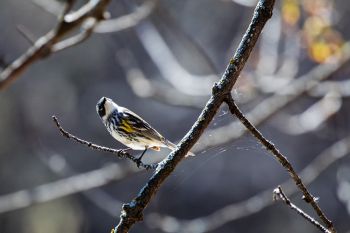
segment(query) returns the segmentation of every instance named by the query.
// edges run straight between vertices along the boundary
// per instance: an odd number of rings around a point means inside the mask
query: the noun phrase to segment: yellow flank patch
[[[130,133],[135,131],[127,122],[126,120],[122,120],[120,128],[121,128],[127,132]]]

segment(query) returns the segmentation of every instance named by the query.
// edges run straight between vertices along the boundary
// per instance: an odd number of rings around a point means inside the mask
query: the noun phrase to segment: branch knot
[[[219,92],[220,88],[218,83],[216,82],[215,82],[212,88],[212,94],[214,95]]]
[[[307,196],[303,195],[302,198],[305,202],[310,203],[313,201],[316,201],[318,199],[314,197],[310,195],[311,196]]]
[[[130,226],[139,221],[143,221],[143,214],[142,209],[140,209],[136,204],[134,199],[132,202],[125,204],[122,207],[120,218],[126,225],[130,225]],[[115,229],[115,232],[117,232],[117,229]]]

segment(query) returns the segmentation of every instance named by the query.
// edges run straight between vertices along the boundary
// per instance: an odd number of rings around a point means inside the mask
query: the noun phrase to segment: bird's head
[[[98,102],[96,106],[96,110],[99,116],[104,120],[106,120],[109,115],[115,110],[118,108],[118,105],[111,100],[110,98],[102,97]]]

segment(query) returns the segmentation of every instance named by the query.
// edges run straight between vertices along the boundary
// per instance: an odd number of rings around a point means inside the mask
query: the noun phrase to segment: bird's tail
[[[167,140],[166,139],[165,144],[168,148],[172,150],[176,149],[176,145],[173,143]],[[186,154],[186,157],[191,156],[195,156],[195,154],[190,151]]]

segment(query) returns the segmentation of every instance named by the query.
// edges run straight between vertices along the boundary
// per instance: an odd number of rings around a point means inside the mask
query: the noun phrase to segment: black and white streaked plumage
[[[126,108],[122,107],[118,105],[110,99],[103,96],[98,102],[96,106],[97,113],[101,118],[109,133],[117,140],[126,146],[134,150],[145,150],[142,154],[139,159],[141,159],[143,155],[148,148],[159,151],[161,147],[166,147],[172,150],[176,149],[176,145],[167,140],[144,120],[139,116],[133,112]],[[193,156],[193,153],[190,152],[187,154]]]

